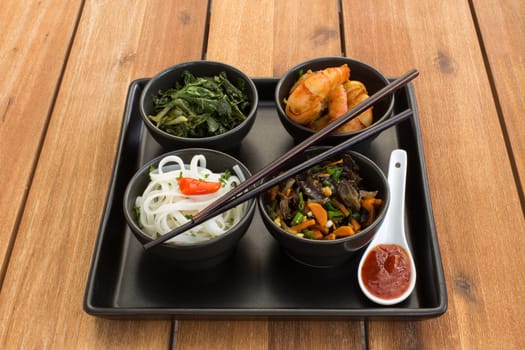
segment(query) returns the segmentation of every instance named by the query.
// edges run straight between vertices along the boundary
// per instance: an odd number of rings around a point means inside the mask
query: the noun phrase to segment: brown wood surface
[[[147,2],[133,1],[85,2],[79,24],[65,70],[29,193],[0,295],[0,349],[29,348],[40,349],[167,348],[171,342],[171,321],[110,321],[89,316],[82,311],[83,294],[99,223],[110,178],[128,85],[134,79],[151,75],[176,62],[201,58],[206,17],[207,1],[187,1],[170,2],[158,1]],[[46,62],[41,62],[40,71],[46,72]],[[14,82],[9,88],[23,89]],[[51,83],[51,90],[57,83],[56,78]],[[13,118],[23,118],[20,111]],[[17,145],[12,140],[11,149]]]
[[[213,1],[208,42],[207,59],[225,62],[235,66],[252,76],[258,77],[279,76],[294,65],[304,60],[320,56],[341,55],[341,44],[336,1],[321,2],[313,0],[298,2],[293,1],[237,2],[223,1]],[[325,322],[307,321],[296,321],[292,323],[261,320],[248,322],[240,321],[229,321],[226,327],[214,321],[180,321],[177,344],[182,348],[217,348],[230,349],[234,347],[260,349],[320,349],[319,345],[330,339],[331,348],[356,347],[360,346],[359,322],[349,322],[338,325],[349,331],[340,337],[334,337],[333,327],[326,327]],[[221,336],[224,327],[233,331],[227,336]],[[234,12],[241,16],[230,16]],[[299,32],[296,28],[303,28]]]
[[[0,6],[0,21],[2,28],[0,32],[0,175],[2,186],[0,198],[0,284],[6,269],[12,243],[16,234],[16,229],[30,184],[42,137],[44,133],[65,62],[69,45],[73,37],[80,5],[80,1],[52,1],[31,4],[15,1],[1,1]]]
[[[5,276],[0,275],[0,349],[74,349],[139,349],[346,349],[351,348],[438,349],[519,348],[522,342],[520,326],[525,304],[520,302],[525,286],[524,240],[523,191],[523,97],[525,77],[523,40],[525,9],[521,1],[433,1],[398,0],[372,2],[330,1],[239,1],[214,0],[208,9],[208,1],[133,1],[37,2],[6,0],[0,3],[0,73],[0,177],[4,186],[0,199],[0,260],[6,258]],[[414,83],[419,111],[433,207],[444,267],[450,304],[444,316],[417,322],[402,321],[204,320],[182,321],[108,320],[89,316],[82,311],[82,298],[113,163],[127,89],[131,80],[149,76],[174,63],[204,57],[232,64],[254,77],[279,76],[296,63],[313,57],[343,54],[368,62],[392,77],[416,67],[421,73]],[[16,237],[10,254],[11,238]]]
[[[373,5],[344,1],[343,6],[347,55],[372,63],[387,75],[397,75],[414,66],[419,69],[420,75],[415,84],[436,225],[441,248],[449,299],[449,309],[443,317],[423,322],[370,322],[367,327],[370,349],[395,348],[428,348],[449,349],[457,347],[468,349],[492,348],[512,348],[517,345],[522,329],[519,322],[515,322],[525,310],[525,303],[519,302],[525,283],[524,261],[520,256],[525,247],[525,240],[519,238],[517,232],[525,232],[525,224],[494,101],[469,5],[455,1],[394,1]],[[376,14],[366,18],[358,14],[368,10]],[[503,182],[509,185],[508,189],[501,189]],[[488,222],[497,223],[496,228]],[[376,42],[379,36],[381,45]]]
[[[494,94],[499,107],[503,130],[507,135],[512,158],[521,186],[521,192],[525,190],[525,119],[524,115],[525,107],[525,19],[525,2],[518,0],[496,1],[480,1],[473,1],[476,18],[479,23],[479,28],[482,39],[482,48],[485,52],[490,74],[493,81]]]

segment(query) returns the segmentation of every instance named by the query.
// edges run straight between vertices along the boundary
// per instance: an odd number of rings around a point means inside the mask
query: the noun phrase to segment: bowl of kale
[[[225,63],[203,60],[180,63],[163,70],[149,80],[140,95],[140,114],[145,125],[152,137],[166,150],[199,147],[227,151],[239,147],[242,141],[252,128],[257,113],[258,96],[255,84],[248,76],[238,69]]]

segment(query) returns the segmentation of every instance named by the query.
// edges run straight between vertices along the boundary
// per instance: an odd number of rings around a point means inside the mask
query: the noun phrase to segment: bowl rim
[[[139,113],[143,121],[149,129],[153,129],[156,132],[172,141],[186,142],[191,143],[211,142],[219,140],[226,136],[234,133],[244,127],[247,122],[255,117],[257,111],[259,98],[257,88],[253,80],[247,75],[239,69],[229,64],[217,61],[205,60],[195,60],[191,61],[185,61],[165,68],[151,77],[141,91],[139,99]],[[184,137],[173,135],[162,130],[153,124],[149,119],[144,109],[145,100],[151,92],[148,92],[155,81],[162,78],[166,75],[177,69],[189,69],[195,65],[206,65],[216,67],[224,67],[239,74],[249,87],[253,95],[253,102],[245,120],[235,127],[219,135],[196,138]]]
[[[310,246],[315,245],[323,246],[338,245],[358,239],[362,236],[366,235],[369,231],[376,228],[376,226],[382,222],[385,216],[390,203],[390,187],[386,176],[380,167],[372,160],[361,153],[350,150],[343,150],[342,152],[348,153],[352,156],[357,158],[371,166],[374,171],[379,174],[385,184],[385,195],[383,199],[383,208],[379,214],[371,225],[353,235],[333,240],[316,240],[299,237],[296,236],[287,232],[273,223],[266,210],[263,201],[264,193],[262,193],[258,196],[257,200],[261,214],[261,219],[271,224],[282,236],[301,244]],[[306,150],[306,152],[324,148],[329,148],[332,146],[314,146]]]
[[[135,221],[131,214],[130,208],[127,204],[130,196],[131,189],[136,181],[144,175],[143,173],[153,165],[158,164],[164,157],[172,155],[177,155],[182,152],[187,153],[199,154],[199,152],[203,152],[213,153],[219,156],[233,160],[238,165],[239,165],[248,178],[253,175],[247,166],[236,158],[226,153],[214,149],[202,148],[184,148],[164,153],[150,160],[142,165],[134,174],[128,182],[122,199],[124,216],[128,226],[134,234],[138,235],[142,238],[149,242],[155,240],[145,233]],[[179,244],[175,243],[163,242],[159,245],[160,247],[178,250],[187,250],[201,248],[215,244],[224,239],[231,234],[231,229],[244,225],[246,221],[251,220],[255,211],[256,203],[256,199],[252,198],[244,202],[248,204],[246,211],[239,222],[221,235],[202,242]]]
[[[291,126],[307,133],[314,134],[316,131],[298,123],[297,123],[287,116],[279,98],[279,93],[286,79],[291,75],[310,65],[330,60],[340,61],[342,63],[355,64],[360,65],[371,71],[376,75],[387,85],[390,83],[386,76],[373,66],[360,60],[348,57],[340,56],[326,56],[324,57],[319,57],[304,61],[292,67],[283,74],[279,79],[276,86],[274,94],[274,98],[280,119],[286,121]],[[327,135],[327,138],[346,138],[350,136],[354,136],[371,127],[375,124],[387,118],[393,111],[395,103],[395,98],[394,94],[390,94],[388,97],[390,101],[385,113],[369,126],[362,129],[350,132],[338,134],[333,134]]]

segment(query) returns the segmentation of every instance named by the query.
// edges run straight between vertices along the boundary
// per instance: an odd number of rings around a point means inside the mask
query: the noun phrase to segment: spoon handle
[[[388,173],[388,181],[391,193],[391,201],[385,221],[389,220],[388,225],[400,225],[400,227],[392,228],[397,232],[402,232],[404,229],[404,215],[405,195],[407,164],[407,154],[405,150],[397,149],[391,152]]]

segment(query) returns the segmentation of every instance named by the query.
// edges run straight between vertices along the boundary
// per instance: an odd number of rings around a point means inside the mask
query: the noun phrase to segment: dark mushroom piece
[[[338,197],[342,200],[343,203],[353,211],[359,211],[361,207],[359,193],[352,182],[344,180],[339,182],[336,186],[337,192]]]

